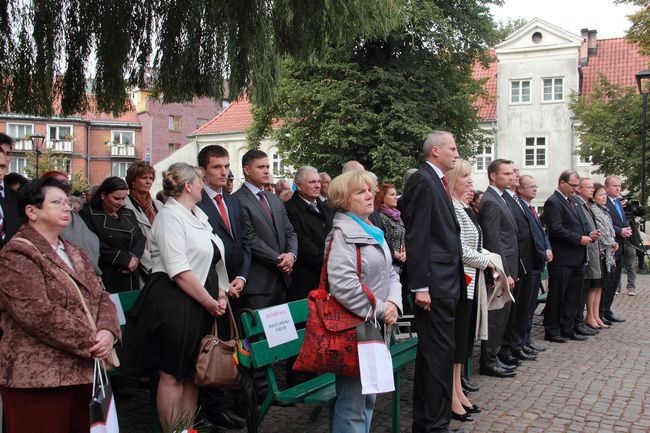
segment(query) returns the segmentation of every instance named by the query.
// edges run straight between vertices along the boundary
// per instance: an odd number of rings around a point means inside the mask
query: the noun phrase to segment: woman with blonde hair
[[[486,296],[478,291],[478,280],[482,273],[478,271],[493,267],[487,256],[483,254],[482,243],[482,232],[479,224],[471,216],[470,204],[473,196],[471,175],[472,167],[468,160],[458,159],[453,169],[446,173],[456,216],[461,228],[461,236],[462,256],[465,267],[464,271],[472,279],[467,286],[466,291],[462,292],[456,308],[455,329],[455,346],[452,397],[452,418],[465,422],[473,420],[471,413],[479,413],[480,409],[469,400],[463,391],[461,380],[461,369],[468,356],[475,334],[476,320],[473,314],[478,303],[479,296]]]
[[[343,307],[363,319],[367,317],[372,309],[370,301],[362,289],[362,283],[372,291],[376,298],[375,311],[377,319],[388,325],[395,323],[402,308],[401,295],[401,286],[399,278],[392,265],[392,257],[382,230],[372,225],[368,218],[374,210],[374,194],[376,182],[373,176],[366,171],[352,170],[337,177],[331,182],[328,192],[328,204],[337,210],[333,222],[333,227],[326,240],[326,245],[331,244],[329,259],[326,264],[330,292]],[[336,380],[337,399],[334,408],[333,433],[369,433],[372,415],[376,395],[362,395],[360,378],[337,375]],[[359,247],[361,260],[361,273],[357,274],[357,247]]]
[[[201,339],[210,332],[214,317],[224,314],[227,305],[225,295],[229,285],[224,259],[224,249],[222,241],[213,234],[206,214],[195,205],[201,198],[203,173],[200,169],[184,163],[174,163],[163,175],[163,187],[169,199],[157,215],[152,228],[151,245],[152,273],[142,293],[128,317],[124,337],[123,361],[125,373],[136,375],[157,372],[160,377],[157,396],[157,404],[160,421],[165,428],[170,426],[174,420],[182,416],[192,420],[196,410],[198,389],[194,382],[196,360]]]

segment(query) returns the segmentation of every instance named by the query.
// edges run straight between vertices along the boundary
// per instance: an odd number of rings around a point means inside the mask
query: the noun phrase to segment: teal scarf
[[[346,214],[359,224],[364,231],[370,236],[376,240],[380,246],[383,246],[384,240],[384,232],[379,228],[372,225],[368,224],[363,221],[358,217],[351,212],[347,211]]]

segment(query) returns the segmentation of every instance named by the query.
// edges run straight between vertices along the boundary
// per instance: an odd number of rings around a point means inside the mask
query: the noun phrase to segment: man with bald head
[[[350,160],[343,164],[342,169],[342,173],[345,173],[352,170],[365,170],[364,166],[359,162],[355,160]]]

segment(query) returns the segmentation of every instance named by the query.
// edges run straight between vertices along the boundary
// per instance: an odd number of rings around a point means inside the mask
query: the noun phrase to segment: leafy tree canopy
[[[470,158],[480,144],[488,141],[478,126],[477,111],[472,104],[482,91],[481,84],[472,79],[472,68],[476,60],[487,61],[487,50],[496,40],[495,26],[485,0],[435,1],[408,1],[402,13],[402,24],[385,37],[362,40],[356,43],[330,47],[322,61],[310,63],[289,59],[282,63],[284,74],[276,89],[272,104],[258,105],[254,108],[254,124],[249,132],[249,142],[254,145],[263,137],[270,136],[276,140],[280,151],[294,167],[306,164],[313,165],[334,175],[340,172],[342,163],[355,158],[376,173],[382,180],[400,183],[405,169],[420,166],[423,138],[433,129],[444,129],[453,132],[463,157]],[[272,130],[270,126],[277,118],[281,125]]]
[[[385,34],[398,20],[402,0],[29,0],[0,0],[0,110],[47,116],[53,114],[53,101],[60,105],[62,115],[85,111],[88,107],[86,96],[87,75],[91,75],[98,111],[119,114],[128,105],[127,85],[149,86],[153,81],[153,89],[167,102],[184,102],[205,95],[220,100],[224,94],[224,81],[228,82],[228,97],[238,96],[246,87],[261,102],[269,97],[277,75],[278,59],[285,54],[304,60],[319,56],[328,44],[339,44],[351,39]]]
[[[510,18],[498,22],[496,31],[497,33],[497,41],[500,42],[504,41],[508,36],[520,28],[524,26],[528,23],[527,19],[523,17],[516,18]]]
[[[641,184],[641,157],[643,122],[641,98],[634,88],[621,86],[609,82],[605,76],[601,75],[589,96],[579,96],[574,93],[571,97],[570,107],[580,122],[577,128],[581,144],[579,151],[580,156],[584,158],[591,158],[593,164],[598,166],[596,172],[605,175],[623,175],[626,179],[625,186],[631,193],[638,197]]]
[[[641,9],[629,16],[630,21],[632,24],[630,28],[627,32],[626,38],[633,43],[638,43],[640,47],[640,52],[645,55],[650,55],[650,0],[616,0],[616,3],[621,4],[632,4],[640,7]]]

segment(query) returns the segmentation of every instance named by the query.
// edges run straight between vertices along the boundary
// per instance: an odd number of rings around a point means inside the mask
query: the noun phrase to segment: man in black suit
[[[298,258],[294,266],[291,285],[288,291],[288,301],[306,299],[308,292],[319,286],[321,270],[324,257],[325,240],[331,229],[334,215],[334,211],[318,198],[321,192],[319,173],[314,167],[305,166],[298,169],[295,175],[296,192],[292,196],[285,204],[287,214],[296,234],[298,241]]]
[[[525,332],[528,315],[528,308],[533,290],[534,280],[531,273],[535,259],[535,248],[530,221],[522,203],[516,195],[516,190],[519,186],[519,170],[513,166],[513,181],[510,187],[506,189],[503,197],[508,205],[515,219],[517,227],[517,238],[519,257],[518,277],[513,292],[514,302],[511,306],[508,321],[500,354],[500,358],[505,364],[517,365],[519,360],[535,360],[537,352],[528,348],[524,343]]]
[[[16,193],[10,188],[6,187],[4,181],[4,177],[8,171],[9,159],[3,149],[4,148],[0,148],[0,248],[6,244],[17,231],[20,226],[20,221]]]
[[[460,229],[452,204],[445,172],[453,168],[458,157],[458,153],[454,138],[449,132],[435,131],[428,135],[423,145],[423,151],[426,162],[407,182],[404,193],[404,203],[405,213],[403,217],[406,228],[406,242],[408,277],[408,287],[415,295],[415,322],[419,338],[415,369],[412,433],[448,432],[451,413],[451,401],[454,343],[454,325],[456,301],[460,296],[462,290],[466,290],[461,254]]]
[[[511,187],[514,179],[514,169],[512,160],[496,159],[489,164],[487,171],[490,185],[486,190],[481,201],[480,207],[479,220],[484,237],[483,245],[488,250],[501,256],[504,270],[510,289],[514,289],[519,270],[519,251],[517,233],[517,223],[504,196],[508,194],[506,188]],[[488,340],[481,341],[480,373],[497,377],[515,377],[514,364],[504,364],[499,358],[512,302],[508,302],[500,309],[488,311]]]
[[[586,259],[586,245],[594,241],[590,235],[596,236],[596,232],[588,233],[583,220],[572,196],[574,195],[579,185],[580,178],[574,170],[565,170],[559,177],[558,188],[546,201],[544,207],[545,222],[547,226],[549,238],[553,249],[554,259],[549,266],[549,289],[544,318],[545,339],[552,342],[563,343],[569,339],[581,341],[587,338],[574,332],[574,325],[582,291]]]
[[[286,301],[286,291],[290,284],[290,277],[298,252],[298,241],[283,204],[277,196],[264,190],[264,186],[270,183],[268,155],[261,150],[250,150],[243,155],[242,162],[245,179],[244,185],[232,195],[240,202],[247,223],[252,255],[250,273],[254,278],[248,279],[242,297],[242,307],[254,310],[281,304]]]
[[[528,306],[527,320],[524,332],[523,344],[534,351],[541,352],[547,349],[535,344],[531,338],[532,322],[534,314],[538,304],[538,294],[541,281],[541,276],[545,263],[553,261],[553,256],[550,243],[535,209],[532,205],[532,200],[536,198],[538,188],[533,177],[526,175],[519,177],[519,185],[516,189],[517,195],[522,206],[529,220],[534,247],[533,264],[528,274],[531,281],[532,292]]]
[[[607,286],[601,298],[600,309],[600,315],[603,322],[609,325],[612,322],[625,322],[624,318],[615,315],[611,309],[612,303],[621,279],[621,275],[624,253],[625,248],[632,248],[625,245],[626,241],[631,237],[633,232],[626,219],[622,205],[618,197],[621,195],[622,183],[620,176],[608,176],[605,180],[604,186],[608,196],[607,205],[613,224],[617,242],[619,247],[615,254],[615,268],[609,273],[607,281]]]
[[[230,164],[229,155],[226,149],[217,145],[210,145],[203,148],[198,155],[198,165],[203,168],[205,185],[202,194],[201,202],[196,203],[206,214],[213,231],[223,242],[226,266],[230,283],[228,292],[231,306],[237,318],[239,307],[239,298],[247,281],[251,260],[251,250],[246,223],[239,201],[225,191],[228,181]],[[227,429],[238,429],[243,428],[245,424],[231,415],[223,391],[218,389],[201,389],[202,406],[208,419],[213,425]],[[227,316],[223,315],[218,318],[220,337],[229,339],[229,324]]]

